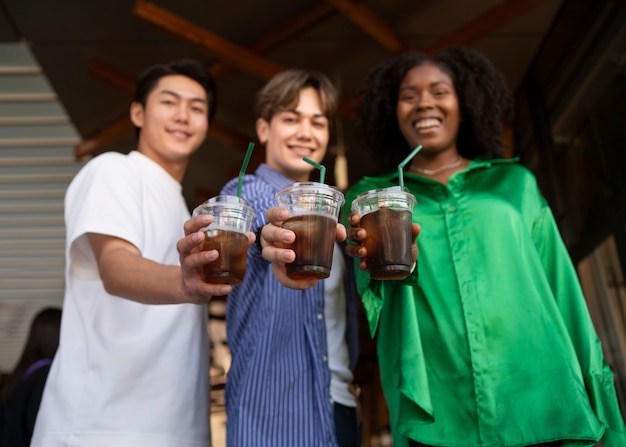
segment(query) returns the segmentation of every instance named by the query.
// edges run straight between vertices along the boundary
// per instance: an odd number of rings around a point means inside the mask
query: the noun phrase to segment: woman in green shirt
[[[347,193],[344,217],[348,215],[351,202],[360,192],[399,184],[397,166],[417,144],[423,147],[407,168],[403,182],[418,199],[412,218],[421,225],[418,265],[407,278],[397,281],[372,280],[364,269],[365,248],[360,244],[366,234],[359,225],[359,216],[348,216],[349,252],[358,258],[357,279],[372,335],[377,337],[381,378],[394,433],[394,446],[498,447],[537,446],[592,446],[602,438],[605,447],[626,446],[626,435],[614,387],[613,374],[605,362],[576,274],[551,212],[530,171],[501,154],[502,116],[510,110],[510,100],[504,81],[486,58],[468,49],[449,49],[431,57],[409,52],[376,66],[365,78],[357,125],[361,141],[376,155],[386,174],[361,179]]]

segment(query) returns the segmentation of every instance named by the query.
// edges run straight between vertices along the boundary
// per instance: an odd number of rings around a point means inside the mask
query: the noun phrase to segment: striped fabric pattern
[[[232,355],[232,363],[227,380],[225,394],[227,410],[227,445],[232,447],[251,446],[265,447],[322,446],[336,446],[333,421],[333,404],[329,390],[330,378],[324,312],[323,280],[311,289],[300,291],[288,289],[279,284],[271,272],[270,264],[262,258],[259,246],[255,244],[249,249],[246,275],[243,284],[236,286],[227,299],[227,336]],[[280,189],[293,181],[263,163],[253,175],[245,176],[242,188],[242,196],[249,200],[258,215],[251,231],[258,232],[266,222],[265,210],[275,205],[274,194]],[[237,194],[237,179],[233,179],[222,190],[222,194]],[[349,342],[353,355],[356,337],[351,336]],[[351,324],[351,331],[356,330],[356,324]],[[356,314],[348,310],[353,318]]]

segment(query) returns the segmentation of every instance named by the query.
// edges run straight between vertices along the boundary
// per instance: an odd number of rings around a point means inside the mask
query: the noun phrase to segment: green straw
[[[319,183],[324,183],[326,170],[326,167],[308,158],[304,157],[303,160],[308,163],[319,169],[320,173],[320,176]]]
[[[253,142],[250,142],[241,168],[239,174],[238,184],[237,191],[237,197],[241,197],[241,192],[243,180],[245,173],[255,145]]]
[[[412,152],[398,165],[399,183],[399,184],[402,188],[404,186],[403,169],[406,164],[422,149],[422,145],[418,145],[418,146],[414,148]]]

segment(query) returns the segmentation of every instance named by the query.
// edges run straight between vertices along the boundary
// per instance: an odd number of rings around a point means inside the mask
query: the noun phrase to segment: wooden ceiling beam
[[[278,47],[299,34],[317,24],[335,12],[335,9],[326,2],[318,2],[308,9],[279,26],[274,28],[251,45],[252,50],[258,53],[263,54],[268,52]]]
[[[252,44],[251,49],[258,54],[264,54],[279,46],[291,38],[315,25],[336,11],[332,6],[325,2],[320,2],[297,16],[292,18],[282,26],[275,28]],[[133,127],[128,120],[123,119],[102,130],[98,134],[75,147],[75,155],[78,160],[87,155],[101,152],[103,148],[128,134]],[[90,70],[94,75],[123,90],[132,93],[135,87],[135,79],[122,73],[100,60],[93,60],[90,65]],[[248,140],[241,135],[214,122],[210,127],[209,132],[219,140],[240,148],[247,147]],[[216,79],[222,78],[238,67],[228,61],[221,60],[211,65],[208,69]],[[257,149],[254,153],[252,163],[261,159],[261,151]]]
[[[108,146],[114,143],[134,130],[134,127],[129,118],[123,118],[115,121],[94,136],[76,145],[74,153],[75,159],[79,160],[86,156],[99,154]],[[241,149],[242,151],[246,149],[249,142],[248,138],[233,130],[214,121],[209,126],[208,134],[225,143]]]
[[[263,55],[285,43],[285,42],[317,24],[337,10],[325,2],[319,2],[312,7],[298,15],[289,19],[287,22],[280,26],[274,28],[251,45],[250,47],[252,51],[259,55]],[[226,76],[236,68],[233,64],[223,60],[219,60],[208,69],[216,79]]]
[[[134,12],[137,16],[171,33],[208,50],[238,67],[238,68],[262,79],[267,80],[285,68],[264,58],[253,52],[219,36],[189,21],[145,0],[135,0]]]
[[[90,155],[96,155],[103,152],[104,148],[114,143],[131,132],[134,127],[129,117],[116,121],[99,132],[94,136],[83,141],[75,146],[74,151],[75,160],[79,161],[84,157]]]
[[[545,0],[504,0],[496,6],[447,35],[442,38],[433,44],[423,49],[423,51],[429,54],[433,54],[446,48],[468,45],[479,39],[484,37],[505,24],[519,17],[527,11],[541,4]]]
[[[106,148],[133,131],[134,127],[129,117],[117,120],[105,127],[89,138],[76,145],[74,149],[74,155],[76,160],[80,160],[84,157],[91,155],[96,155],[103,152]],[[95,59],[90,62],[89,70],[91,74],[116,87],[132,95],[136,86],[136,79],[116,69],[100,59]]]
[[[95,58],[90,61],[89,69],[90,73],[123,91],[133,94],[136,87],[137,80],[132,76],[123,73],[100,59]]]
[[[542,3],[545,0],[505,0],[501,3],[432,44],[420,50],[427,54],[434,54],[446,48],[459,46],[468,45],[485,36],[507,23],[517,18],[527,11]],[[355,4],[355,0],[327,0],[359,25],[361,20],[364,24],[363,29],[373,29],[372,36],[376,37],[375,33],[385,35],[391,35],[395,34],[381,19],[378,25],[373,21],[369,22],[365,19],[370,13],[363,13],[360,19],[358,10],[367,10],[363,7]],[[339,105],[343,116],[353,116],[355,110],[358,105],[358,99],[352,102],[344,98]],[[400,49],[404,46],[400,43],[393,44],[394,38],[390,38],[390,43],[383,45],[392,52],[401,52],[411,48]]]
[[[208,131],[209,134],[218,140],[235,147],[239,149],[243,152],[245,152],[250,141],[249,138],[236,131],[217,122],[213,121],[210,125]]]
[[[345,16],[353,22],[393,54],[398,54],[411,49],[411,45],[405,40],[390,26],[382,19],[365,6],[353,0],[326,0],[332,5],[340,11]]]

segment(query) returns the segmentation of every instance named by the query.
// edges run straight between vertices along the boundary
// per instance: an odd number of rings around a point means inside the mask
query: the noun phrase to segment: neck
[[[142,147],[137,150],[160,166],[171,176],[177,181],[181,184],[185,174],[189,159],[190,158],[174,160],[176,159],[169,159],[161,156],[157,153],[153,151],[142,150]]]
[[[464,158],[457,154],[456,158],[448,163],[435,166],[427,168],[416,166],[413,164],[411,164],[410,169],[412,171],[424,175],[433,175],[459,167],[463,162]]]
[[[165,163],[152,159],[155,161],[179,183],[183,183],[182,182],[186,169],[187,163]]]

